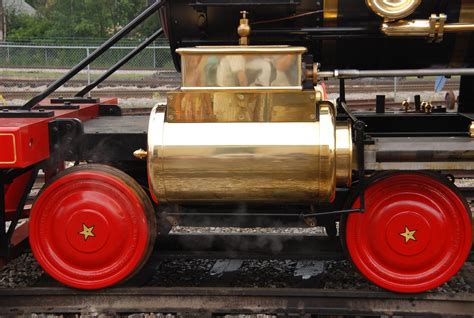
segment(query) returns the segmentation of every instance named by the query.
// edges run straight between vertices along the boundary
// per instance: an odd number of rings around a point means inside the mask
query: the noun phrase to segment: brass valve
[[[433,107],[431,103],[432,102],[428,102],[424,101],[426,102],[422,102],[421,107],[424,112],[428,114],[432,112]]]
[[[402,103],[402,107],[403,107],[405,112],[409,112],[409,111],[411,107],[410,108],[410,103],[406,100],[405,99]]]
[[[249,45],[249,36],[251,32],[251,28],[249,24],[249,20],[247,17],[248,12],[246,11],[241,11],[242,16],[240,20],[240,24],[238,27],[237,31],[240,37],[239,44],[243,46],[245,46]]]

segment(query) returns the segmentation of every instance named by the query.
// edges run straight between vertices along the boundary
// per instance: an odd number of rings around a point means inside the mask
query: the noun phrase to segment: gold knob
[[[133,155],[137,158],[142,160],[147,158],[148,154],[147,151],[146,151],[142,149],[137,149],[139,150],[134,151]]]

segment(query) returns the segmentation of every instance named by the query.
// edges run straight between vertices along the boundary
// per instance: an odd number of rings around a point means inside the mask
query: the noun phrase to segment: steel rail
[[[323,71],[318,73],[318,78],[352,79],[374,77],[414,77],[437,76],[474,76],[474,68],[445,68],[443,69],[412,69],[390,70],[359,70],[351,69],[345,70]]]
[[[232,288],[154,288],[119,288],[90,292],[60,287],[58,288],[0,289],[0,315],[25,315],[34,313],[55,314],[68,314],[72,313],[93,314],[145,313],[156,312],[164,313],[199,314],[199,317],[210,317],[216,314],[256,314],[260,313],[275,314],[297,314],[301,316],[305,314],[334,315],[391,315],[464,316],[471,316],[474,305],[474,294],[463,294],[449,295],[428,293],[415,295],[351,290],[288,289]]]

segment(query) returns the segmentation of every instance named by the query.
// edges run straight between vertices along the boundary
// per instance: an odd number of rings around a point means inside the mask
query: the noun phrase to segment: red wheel
[[[422,292],[436,287],[448,281],[463,265],[470,251],[472,236],[470,211],[469,207],[456,188],[446,180],[442,180],[430,175],[419,173],[392,173],[370,184],[365,192],[366,204],[366,213],[355,213],[347,216],[343,239],[353,262],[363,275],[379,286],[397,292]],[[358,198],[352,207],[360,207]]]
[[[156,220],[151,202],[139,185],[129,176],[117,169],[100,165],[85,165],[69,169],[56,176],[41,192],[33,205],[30,221],[30,244],[36,258],[45,271],[54,278],[68,286],[85,289],[97,289],[114,285],[130,277],[142,267],[152,251],[156,233]]]

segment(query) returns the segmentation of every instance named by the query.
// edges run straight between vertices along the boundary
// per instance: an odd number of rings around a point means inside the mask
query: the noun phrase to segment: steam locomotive
[[[40,168],[46,171],[47,181],[31,208],[29,238],[33,253],[46,272],[59,281],[75,288],[98,289],[121,283],[137,274],[150,257],[158,234],[165,234],[172,225],[205,219],[211,224],[222,216],[255,226],[262,217],[323,226],[330,237],[338,234],[348,257],[365,277],[377,285],[396,292],[421,292],[440,286],[458,272],[471,251],[473,231],[470,207],[453,181],[453,176],[474,171],[474,1],[410,0],[255,0],[159,0],[62,78],[20,108],[7,108],[0,113],[1,167],[2,215],[16,222],[23,214],[26,196]],[[116,100],[95,100],[83,96],[162,33],[168,37],[176,67],[182,74],[181,88],[167,94],[167,104],[154,106],[150,116],[132,125],[121,114]],[[352,112],[346,100],[345,81],[362,77],[413,76],[461,76],[458,112],[449,112],[417,99],[413,109],[397,112],[385,111],[382,97],[377,99],[377,112]],[[46,97],[152,14],[159,11],[163,27],[97,81],[73,97],[46,101]],[[320,82],[327,78],[340,79],[339,99],[329,101]],[[2,239],[2,253],[8,253],[9,230]],[[75,161],[77,166],[63,170],[63,161]],[[237,213],[233,207],[245,203],[246,213]]]

